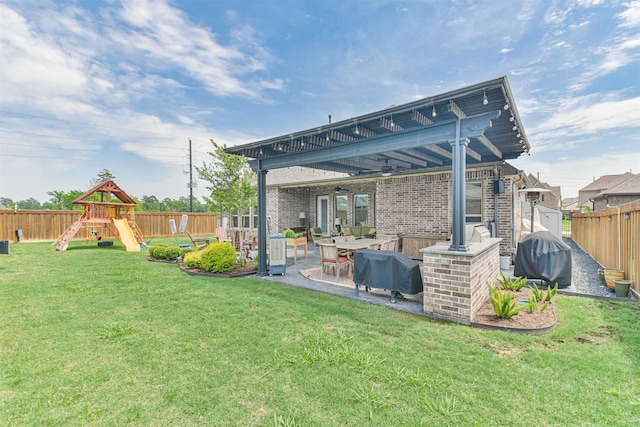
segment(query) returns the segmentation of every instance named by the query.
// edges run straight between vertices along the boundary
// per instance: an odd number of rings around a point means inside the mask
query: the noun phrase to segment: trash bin
[[[8,240],[0,240],[0,254],[10,254],[10,241]]]
[[[280,234],[270,235],[269,246],[269,275],[279,274],[284,275],[286,272],[286,241],[284,236]]]

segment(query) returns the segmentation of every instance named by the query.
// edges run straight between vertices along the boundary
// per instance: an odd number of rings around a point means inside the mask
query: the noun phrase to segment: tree
[[[97,177],[95,178],[90,179],[89,184],[89,188],[92,188],[101,183],[110,180],[114,180],[115,176],[107,169],[103,169],[102,171],[98,173]]]
[[[0,197],[0,205],[2,205],[7,208],[11,209],[14,208],[15,204],[12,199],[3,197]]]
[[[46,193],[52,197],[49,201],[57,210],[78,210],[83,208],[79,205],[75,205],[71,202],[85,193],[79,190],[71,190],[70,192],[66,193],[62,191],[49,191]]]
[[[253,184],[255,175],[244,157],[231,154],[225,152],[226,145],[218,145],[215,141],[211,140],[214,150],[208,153],[211,157],[212,162],[208,164],[203,163],[202,167],[196,167],[199,177],[209,183],[205,188],[210,191],[210,196],[204,196],[210,211],[219,214],[220,217],[241,211],[247,211],[255,202],[257,195],[257,186]]]
[[[142,206],[144,211],[153,212],[158,212],[161,210],[160,203],[156,196],[150,196],[144,195],[142,198]]]
[[[41,205],[39,201],[33,198],[28,198],[30,199],[20,201],[16,204],[18,205],[18,209],[29,210],[37,210],[41,209]]]

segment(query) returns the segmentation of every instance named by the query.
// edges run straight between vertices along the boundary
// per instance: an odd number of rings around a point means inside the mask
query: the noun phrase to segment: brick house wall
[[[594,199],[594,211],[603,210],[608,208],[622,205],[639,199],[640,197],[636,195],[622,195],[616,196],[612,195],[605,198],[601,197]]]
[[[299,212],[306,212],[309,227],[317,227],[317,197],[321,195],[329,196],[329,228],[333,228],[336,194],[346,195],[348,200],[347,225],[353,225],[354,204],[354,195],[366,193],[369,197],[368,224],[376,226],[378,234],[422,236],[442,240],[449,238],[452,231],[451,210],[452,176],[450,172],[439,172],[383,178],[382,177],[336,181],[328,183],[310,183],[307,187],[302,183],[267,187],[267,213],[272,219],[272,232],[279,232],[289,227],[299,225]],[[519,180],[518,176],[502,176],[505,182],[504,193],[494,195],[493,184],[495,177],[493,168],[467,170],[467,182],[482,182],[482,223],[497,220],[497,237],[502,239],[500,246],[500,253],[511,253],[516,242],[512,242],[512,236],[518,241],[520,234],[521,220],[520,194],[514,194],[515,204],[512,199],[512,183]],[[337,193],[335,189],[337,184],[348,190]],[[497,219],[495,213],[495,196],[497,196]]]

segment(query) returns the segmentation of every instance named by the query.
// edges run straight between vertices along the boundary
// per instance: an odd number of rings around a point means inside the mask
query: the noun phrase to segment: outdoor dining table
[[[368,249],[372,246],[376,245],[380,245],[388,240],[382,239],[365,238],[348,241],[336,242],[336,248],[340,251],[354,252],[360,250]]]

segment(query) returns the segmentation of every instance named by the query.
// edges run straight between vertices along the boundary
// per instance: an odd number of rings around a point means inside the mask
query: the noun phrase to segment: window
[[[239,226],[239,219],[238,215],[233,215],[232,218],[232,227],[234,228],[238,228]]]
[[[258,206],[254,206],[252,209],[253,217],[253,228],[257,229],[258,227]]]
[[[466,223],[482,223],[482,182],[466,182],[466,197],[465,201],[466,205],[465,220]]]
[[[354,195],[354,225],[357,226],[368,225],[368,195]]]
[[[341,218],[343,226],[348,224],[347,220],[348,198],[346,195],[336,195],[335,198],[335,207],[334,218]]]

